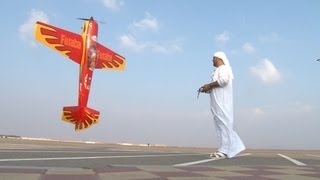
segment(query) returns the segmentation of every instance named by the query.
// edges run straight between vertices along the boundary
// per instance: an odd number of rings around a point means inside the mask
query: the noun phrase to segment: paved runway
[[[99,144],[72,142],[48,141],[13,139],[0,139],[0,180],[5,179],[39,179],[43,180],[48,179],[189,179],[300,179],[320,179],[320,151],[300,151],[278,150],[247,150],[235,158],[231,159],[214,159],[208,158],[209,154],[215,149],[199,148],[161,147],[152,147],[124,146],[112,144]]]

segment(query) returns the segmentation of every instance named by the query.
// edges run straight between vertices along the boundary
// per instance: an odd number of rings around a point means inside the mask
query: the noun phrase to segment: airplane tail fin
[[[91,109],[87,107],[74,106],[71,106],[67,107],[63,107],[62,118],[62,120],[73,124],[75,125],[75,131],[87,129],[88,128],[93,124],[95,124],[99,122],[99,117],[100,113],[97,111],[93,109]]]

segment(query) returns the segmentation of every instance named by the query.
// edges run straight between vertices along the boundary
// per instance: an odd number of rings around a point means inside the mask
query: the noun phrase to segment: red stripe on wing
[[[97,47],[98,53],[98,61],[95,68],[98,69],[106,69],[119,70],[123,70],[125,66],[125,58],[122,56],[109,49],[98,43]]]
[[[41,22],[37,22],[36,26],[40,27],[36,27],[36,39],[40,41],[51,48],[58,51],[60,53],[67,56],[72,60],[80,64],[80,63],[82,56],[83,42],[82,37],[78,34],[73,33],[47,24]]]

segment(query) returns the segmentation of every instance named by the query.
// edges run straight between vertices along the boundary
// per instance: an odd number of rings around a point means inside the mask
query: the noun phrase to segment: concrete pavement
[[[279,150],[247,150],[241,153],[238,157],[231,159],[217,160],[208,158],[209,153],[214,150],[207,148],[158,147],[123,146],[114,144],[100,144],[73,142],[49,141],[40,141],[16,139],[0,139],[0,180],[9,179],[37,179],[44,180],[75,179],[79,180],[84,179],[320,179],[320,151],[301,151]]]

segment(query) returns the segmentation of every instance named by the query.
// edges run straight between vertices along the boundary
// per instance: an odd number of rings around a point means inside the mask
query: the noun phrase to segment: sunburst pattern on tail
[[[63,109],[62,116],[62,120],[73,124],[75,125],[75,129],[76,131],[83,130],[88,128],[93,124],[95,124],[99,122],[99,117],[100,113],[98,111],[91,109],[87,107],[71,106],[69,107],[64,107]]]

